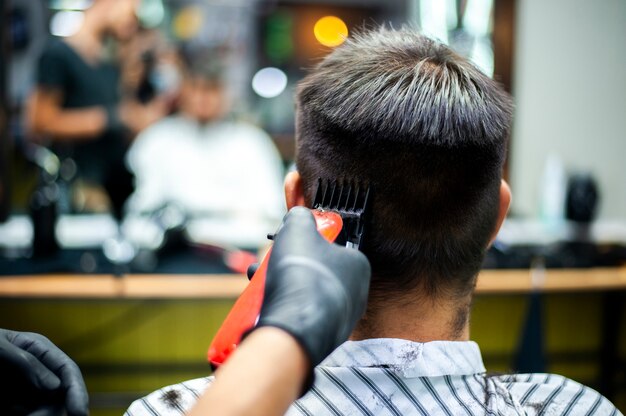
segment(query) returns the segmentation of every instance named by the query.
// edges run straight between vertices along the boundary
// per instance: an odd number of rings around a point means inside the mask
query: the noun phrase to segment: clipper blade
[[[370,186],[355,181],[337,180],[326,180],[318,179],[317,189],[313,203],[311,208],[323,211],[333,211],[338,213],[342,217],[343,223],[343,227],[342,232],[335,242],[339,244],[344,244],[349,247],[358,249],[361,246],[364,229],[365,215],[366,215],[370,191]]]

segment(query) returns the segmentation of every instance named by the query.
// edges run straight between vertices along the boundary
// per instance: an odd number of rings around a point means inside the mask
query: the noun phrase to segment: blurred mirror
[[[617,39],[624,39],[624,5],[615,3],[597,9],[580,1],[577,8],[564,0],[545,5],[541,1],[487,0],[341,0],[318,2],[303,0],[125,0],[4,0],[2,34],[1,144],[0,149],[0,248],[9,270],[18,270],[15,262],[73,251],[78,257],[52,264],[51,269],[89,271],[122,266],[133,270],[154,271],[161,254],[182,251],[220,258],[244,248],[252,253],[266,244],[265,235],[274,230],[284,211],[280,181],[294,158],[294,87],[307,69],[357,31],[381,25],[411,25],[449,45],[503,84],[515,97],[516,116],[505,174],[514,191],[512,218],[503,234],[503,243],[522,241],[520,234],[531,235],[533,244],[563,239],[570,233],[566,213],[566,190],[570,176],[588,175],[598,187],[592,235],[617,243],[626,239],[623,222],[626,202],[621,182],[626,173],[621,158],[623,126],[626,56]]]

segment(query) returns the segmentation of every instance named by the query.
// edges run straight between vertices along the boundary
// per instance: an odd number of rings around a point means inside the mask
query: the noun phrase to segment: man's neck
[[[78,32],[66,39],[67,42],[76,49],[79,54],[88,62],[92,63],[97,63],[101,58],[104,45],[105,32],[93,14],[94,13],[86,13],[84,22]]]
[[[414,300],[390,301],[377,301],[373,307],[371,302],[365,315],[357,325],[351,336],[350,340],[360,340],[372,338],[395,338],[411,340],[417,342],[426,342],[439,340],[460,341],[469,341],[469,310],[471,302],[471,297],[460,300],[447,300],[433,299],[422,296],[415,296]]]

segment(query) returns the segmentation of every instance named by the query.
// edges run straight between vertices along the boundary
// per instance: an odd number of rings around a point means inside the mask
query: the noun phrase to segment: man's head
[[[121,41],[127,41],[137,32],[138,26],[137,10],[140,4],[140,0],[96,0],[90,8],[88,12],[98,23],[106,33]]]
[[[183,113],[201,123],[205,123],[218,120],[224,117],[227,113],[229,109],[229,103],[225,91],[221,69],[216,65],[203,59],[195,63],[189,64],[185,72],[180,99],[180,108]]]
[[[371,212],[366,223],[363,250],[371,262],[373,274],[370,292],[373,299],[393,299],[416,289],[431,297],[461,298],[470,294],[487,248],[508,208],[510,195],[506,186],[501,186],[501,177],[511,119],[512,105],[509,96],[472,64],[441,44],[408,30],[396,31],[382,29],[349,39],[324,59],[300,84],[297,95],[297,163],[305,205],[310,206],[318,179],[353,179],[371,185]]]

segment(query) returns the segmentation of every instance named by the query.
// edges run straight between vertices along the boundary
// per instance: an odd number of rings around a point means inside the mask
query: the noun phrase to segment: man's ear
[[[508,212],[511,202],[512,196],[510,188],[507,182],[502,178],[500,187],[499,204],[499,209],[498,216],[495,228],[492,235],[489,245],[490,245],[494,242]]]
[[[286,175],[284,183],[285,201],[286,201],[287,209],[289,210],[295,206],[305,206],[305,202],[301,178],[298,171],[291,171]]]

